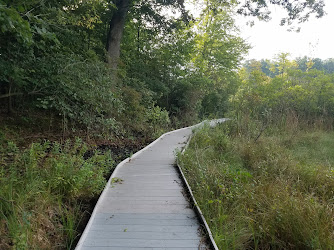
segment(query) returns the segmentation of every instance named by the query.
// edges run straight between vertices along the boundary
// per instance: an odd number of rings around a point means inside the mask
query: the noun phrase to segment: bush
[[[2,222],[0,226],[1,239],[0,244],[1,249],[12,247],[17,248],[43,248],[50,249],[56,245],[61,248],[70,247],[78,234],[77,230],[78,224],[84,213],[81,201],[91,199],[100,193],[105,185],[106,181],[105,177],[112,169],[113,161],[108,153],[102,154],[96,151],[88,160],[84,157],[88,147],[79,139],[73,142],[67,141],[62,145],[58,143],[35,143],[22,152],[9,140],[0,152],[2,161],[0,172],[0,218]]]

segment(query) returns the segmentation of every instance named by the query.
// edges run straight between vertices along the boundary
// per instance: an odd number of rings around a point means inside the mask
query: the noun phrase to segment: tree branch
[[[0,94],[0,99],[12,97],[13,96],[23,95],[26,93],[20,92],[16,92],[12,93],[9,93],[1,95]],[[40,94],[40,92],[44,89],[46,89],[46,87],[44,88],[42,88],[38,90],[34,90],[25,94],[29,95],[35,95]]]
[[[0,99],[7,98],[12,96],[23,95],[23,93],[22,92],[19,92],[15,93],[10,93],[2,95],[0,95]]]

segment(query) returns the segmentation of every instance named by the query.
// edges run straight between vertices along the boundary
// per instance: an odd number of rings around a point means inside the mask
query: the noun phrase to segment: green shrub
[[[4,162],[0,169],[0,218],[2,222],[0,228],[1,239],[0,248],[7,248],[11,246],[18,249],[31,248],[40,248],[49,249],[56,245],[61,248],[70,247],[78,234],[77,230],[78,224],[84,213],[84,208],[80,202],[84,200],[90,200],[101,192],[106,182],[105,176],[110,172],[113,166],[113,161],[108,153],[103,154],[96,151],[90,158],[85,159],[88,148],[79,138],[74,141],[67,141],[63,144],[47,142],[43,143],[35,143],[21,152],[13,142],[8,142],[1,152],[1,158]]]

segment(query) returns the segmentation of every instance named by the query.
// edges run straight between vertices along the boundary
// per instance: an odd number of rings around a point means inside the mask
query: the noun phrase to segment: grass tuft
[[[105,175],[110,172],[113,164],[110,154],[102,154],[96,151],[90,158],[85,159],[84,155],[88,148],[79,138],[74,141],[67,141],[63,144],[46,142],[42,143],[33,143],[28,149],[20,150],[12,141],[6,141],[4,137],[0,135],[0,222],[0,249],[67,249],[72,248],[78,237],[78,226],[85,213],[85,207],[81,205],[82,201],[91,199],[100,193],[106,182]]]
[[[271,126],[258,137],[259,129],[256,123],[240,126],[232,121],[213,128],[206,127],[195,134],[185,154],[180,155],[181,166],[194,192],[196,198],[213,232],[216,242],[220,249],[331,249],[334,245],[334,212],[333,208],[334,176],[333,168],[334,160],[334,133],[330,131],[294,128],[291,132],[278,127]]]

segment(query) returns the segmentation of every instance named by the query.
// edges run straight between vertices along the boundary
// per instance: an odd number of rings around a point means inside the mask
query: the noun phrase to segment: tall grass
[[[196,198],[208,222],[220,249],[332,249],[334,245],[334,212],[333,208],[334,202],[334,132],[311,129],[299,129],[287,130],[280,127],[270,126],[261,133],[262,129],[260,125],[249,120],[247,126],[233,122],[223,124],[215,128],[205,128],[195,134],[185,154],[180,156],[181,165],[192,188]]]
[[[81,203],[94,197],[101,191],[105,184],[105,175],[112,169],[112,159],[108,153],[102,154],[95,152],[92,157],[85,159],[84,155],[88,147],[79,139],[73,142],[68,141],[63,144],[46,142],[42,143],[34,143],[28,148],[24,150],[19,150],[13,142],[7,141],[0,134],[0,249],[70,249],[78,236],[78,226],[85,213],[85,208]]]

